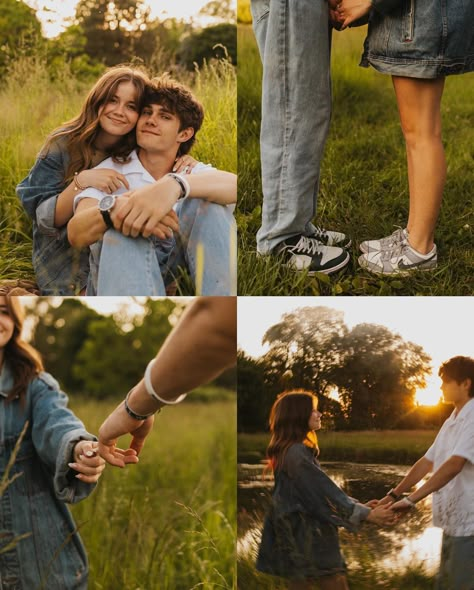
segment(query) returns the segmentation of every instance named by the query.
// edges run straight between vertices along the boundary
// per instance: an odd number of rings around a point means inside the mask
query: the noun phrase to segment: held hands
[[[82,440],[75,445],[73,454],[74,456],[74,462],[67,464],[71,469],[78,472],[78,473],[75,477],[83,482],[92,484],[98,481],[105,467],[105,461],[98,453],[98,442]]]
[[[132,463],[139,463],[138,455],[141,451],[144,445],[146,437],[152,429],[154,421],[154,416],[150,416],[146,420],[138,421],[130,417],[126,411],[123,401],[107,418],[101,426],[99,430],[99,441],[98,448],[100,455],[110,464],[122,468],[127,464]],[[132,439],[129,449],[123,450],[117,447],[117,440],[121,435],[130,434]]]
[[[145,238],[147,238],[153,235],[162,240],[173,237],[173,232],[179,232],[179,220],[175,211],[172,208],[155,226],[152,231],[143,231],[134,236],[135,232],[131,233],[131,237],[136,237],[140,235]],[[115,225],[115,223],[119,224],[117,217],[117,213],[127,200],[130,197],[126,195],[121,195],[117,197],[116,205],[111,213],[111,218],[114,224],[115,229],[119,229]]]
[[[342,30],[346,28],[351,24],[368,14],[372,7],[371,0],[330,0],[330,18],[331,20],[335,19],[341,29]],[[333,8],[334,4],[337,5]]]
[[[393,526],[398,521],[398,517],[393,511],[391,506],[381,505],[383,506],[378,505],[373,508],[367,517],[367,521],[375,524],[381,527],[386,527]]]
[[[392,504],[392,509],[397,512],[400,516],[403,515],[407,514],[410,510],[414,508],[414,503],[409,501],[406,497]]]
[[[80,186],[85,188],[92,187],[106,193],[111,194],[123,187],[129,190],[129,184],[125,176],[112,169],[103,168],[83,170],[77,176],[77,180]]]
[[[163,227],[157,225],[160,223],[169,227],[177,227],[171,212],[178,199],[180,192],[178,183],[170,177],[165,176],[156,182],[122,195],[127,198],[121,202],[119,208],[115,207],[112,211],[111,216],[115,229],[124,235],[134,237],[155,235],[155,230],[158,226],[159,230],[163,231]],[[168,215],[168,221],[163,220]]]

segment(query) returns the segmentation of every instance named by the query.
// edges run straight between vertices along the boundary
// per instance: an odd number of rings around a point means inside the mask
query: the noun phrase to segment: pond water
[[[342,549],[349,567],[377,560],[376,566],[382,570],[404,571],[409,567],[423,566],[427,574],[432,574],[438,569],[442,533],[441,529],[432,526],[431,515],[431,499],[427,498],[417,504],[417,509],[391,529],[383,529],[370,525],[362,526],[356,536],[341,529],[340,534]],[[270,504],[273,479],[268,471],[263,479],[263,464],[240,464],[238,468],[238,543],[237,548],[239,556],[256,555],[264,516]],[[380,498],[406,474],[409,466],[400,466],[368,464],[330,463],[323,463],[322,467],[331,478],[349,495],[363,502],[376,498]]]

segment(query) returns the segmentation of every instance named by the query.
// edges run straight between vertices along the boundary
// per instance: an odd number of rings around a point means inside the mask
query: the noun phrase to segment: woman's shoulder
[[[299,461],[304,460],[311,459],[312,455],[311,450],[307,446],[302,443],[293,443],[288,449],[286,455],[286,459],[290,461]]]
[[[30,388],[33,394],[40,394],[43,392],[48,390],[57,392],[60,391],[60,387],[58,381],[50,374],[44,371],[40,371],[33,379],[30,384]]]
[[[50,134],[41,148],[39,153],[39,157],[43,159],[49,157],[60,158],[68,156],[68,145],[66,136],[61,134],[61,130],[58,130]]]

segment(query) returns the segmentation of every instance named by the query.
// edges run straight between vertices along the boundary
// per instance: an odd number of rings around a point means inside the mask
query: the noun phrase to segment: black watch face
[[[99,209],[102,211],[108,211],[113,207],[115,200],[115,196],[111,195],[109,195],[102,198],[99,203]]]

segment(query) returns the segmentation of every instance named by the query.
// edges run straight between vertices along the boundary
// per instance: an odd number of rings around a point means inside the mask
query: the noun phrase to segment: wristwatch
[[[114,226],[110,215],[110,211],[112,210],[115,205],[116,199],[116,195],[106,195],[99,201],[98,208],[104,220],[104,221],[108,228],[113,228]]]

